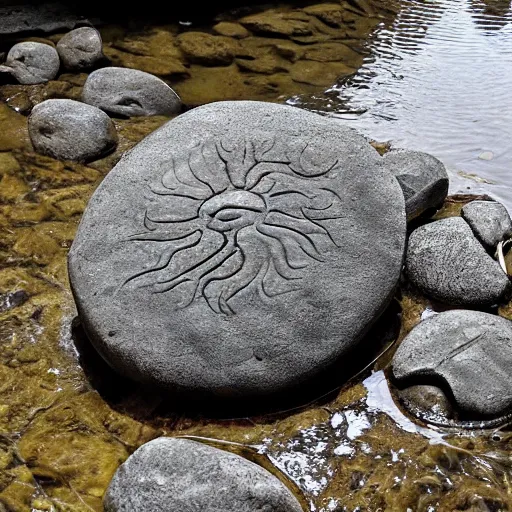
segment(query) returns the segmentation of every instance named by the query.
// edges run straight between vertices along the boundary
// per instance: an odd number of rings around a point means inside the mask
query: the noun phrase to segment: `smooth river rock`
[[[133,453],[117,471],[108,487],[104,500],[105,512],[161,512],[176,511],[199,512],[303,512],[300,504],[291,492],[280,480],[265,469],[237,455],[195,441],[173,438],[159,438],[144,445]]]
[[[472,201],[463,207],[461,211],[461,215],[468,223],[472,229],[475,235],[486,248],[491,249],[495,249],[499,242],[512,235],[512,222],[509,214],[505,206],[500,203],[492,201]]]
[[[69,255],[70,280],[83,325],[100,353],[117,371],[136,380],[159,385],[182,395],[198,397],[243,398],[287,391],[326,370],[356,345],[388,304],[398,282],[403,258],[406,225],[403,195],[396,179],[379,166],[380,155],[360,135],[336,122],[294,107],[260,102],[218,102],[194,109],[172,120],[131,149],[105,178],[88,204]]]
[[[82,27],[74,30],[63,36],[57,44],[57,51],[65,68],[72,70],[78,70],[91,68],[103,58],[102,39],[99,31],[91,27]]]
[[[181,109],[181,101],[178,95],[164,81],[153,75],[139,70],[115,67],[109,67],[97,70],[90,74],[84,85],[82,93],[82,100],[87,103],[96,106],[109,113],[130,117],[134,116],[173,115],[178,113]]]
[[[110,119],[104,112],[97,108],[77,101],[65,99],[50,99],[39,104],[34,107],[28,121],[28,126],[30,138],[35,149],[40,153],[64,160],[89,161],[99,158],[114,149],[117,143],[117,135],[115,127]]]
[[[483,312],[464,310],[451,310],[431,317],[419,324],[408,334],[399,347],[392,361],[392,372],[399,385],[409,382],[428,384],[437,384],[443,381],[450,391],[457,407],[471,417],[486,416],[501,416],[510,411],[512,404],[512,381],[510,371],[512,367],[512,324],[509,320]]]
[[[447,172],[442,162],[427,153],[412,151],[392,151],[383,156],[383,162],[386,167],[397,179],[403,191],[406,203],[407,220],[411,220],[419,216],[426,211],[438,209],[443,204],[448,192],[449,180]]]
[[[9,52],[6,59],[5,66],[11,69],[11,73],[16,79],[21,84],[29,85],[43,83],[55,78],[60,68],[60,62],[58,54],[55,48],[47,44],[36,42],[22,42],[13,46]]]
[[[510,281],[497,262],[488,255],[484,248],[475,237],[469,225],[461,217],[450,217],[419,227],[410,235],[406,256],[406,273],[411,282],[429,297],[448,304],[464,306],[486,307],[496,304],[510,293]]]

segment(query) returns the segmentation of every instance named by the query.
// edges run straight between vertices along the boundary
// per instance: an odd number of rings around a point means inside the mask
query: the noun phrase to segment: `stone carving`
[[[361,135],[335,121],[294,107],[267,103],[238,101],[209,104],[186,112],[161,127],[124,155],[93,194],[85,211],[68,257],[70,282],[84,329],[104,359],[120,372],[134,380],[162,387],[183,400],[251,401],[283,395],[317,377],[357,346],[392,298],[402,267],[406,230],[404,198],[397,181],[382,164],[380,156]]]
[[[307,143],[292,144],[270,138],[232,141],[213,139],[195,146],[183,157],[172,158],[162,164],[163,172],[158,183],[149,185],[152,194],[167,199],[165,210],[153,213],[149,206],[144,215],[145,231],[132,235],[129,240],[162,243],[161,257],[154,265],[129,277],[122,285],[150,286],[156,294],[177,291],[185,297],[183,308],[202,296],[214,312],[226,314],[235,313],[228,301],[247,286],[255,286],[268,298],[295,291],[300,287],[301,270],[316,261],[323,261],[322,254],[338,245],[323,221],[340,218],[342,210],[340,197],[321,180],[312,180],[326,175],[339,164],[337,159],[322,165],[315,163],[315,146]],[[182,208],[184,200],[189,208]]]

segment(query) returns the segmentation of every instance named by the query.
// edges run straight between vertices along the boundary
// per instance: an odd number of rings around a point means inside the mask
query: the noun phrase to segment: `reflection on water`
[[[290,103],[340,118],[376,140],[391,140],[394,146],[427,151],[442,159],[449,168],[456,171],[452,176],[452,192],[486,192],[503,201],[512,211],[512,103],[510,99],[510,87],[512,83],[512,15],[509,1],[491,0],[402,0],[402,9],[390,27],[382,22],[368,43],[368,54],[363,65],[356,74],[341,81],[318,97],[294,97]],[[482,179],[466,179],[474,173]]]

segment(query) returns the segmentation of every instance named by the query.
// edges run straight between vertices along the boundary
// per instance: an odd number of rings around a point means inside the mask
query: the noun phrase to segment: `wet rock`
[[[0,36],[10,35],[31,32],[35,32],[40,33],[41,31],[49,33],[61,30],[70,30],[79,24],[88,24],[87,19],[76,12],[73,8],[69,6],[69,2],[19,2],[15,0],[10,1],[8,0],[0,5]]]
[[[495,249],[499,242],[512,235],[512,222],[507,210],[501,203],[490,201],[472,201],[463,207],[461,211],[461,215],[468,223],[472,229],[475,235],[486,248],[491,249]]]
[[[320,62],[327,62],[340,61],[349,66],[354,67],[358,67],[362,64],[363,56],[346,45],[342,43],[320,43],[311,48],[306,50],[303,57],[306,60],[310,60]]]
[[[74,30],[63,36],[57,44],[57,51],[62,63],[67,69],[74,70],[87,69],[92,67],[98,63],[103,57],[102,46],[102,39],[100,33],[95,29],[91,27],[83,27]]]
[[[250,32],[238,23],[232,22],[222,21],[217,24],[213,27],[213,31],[220,35],[228,37],[232,37],[236,39],[242,39],[247,37],[251,35]]]
[[[234,42],[227,38],[220,36],[215,36],[207,33],[199,32],[185,32],[178,37],[177,41],[180,48],[190,61],[196,63],[204,65],[229,65],[233,60],[236,52]]]
[[[498,263],[489,256],[483,247],[474,236],[468,224],[461,217],[451,217],[419,227],[410,235],[406,256],[406,273],[411,282],[429,297],[453,305],[483,307],[494,305],[507,296],[510,289],[510,283],[508,277],[501,269]]]
[[[304,12],[311,15],[315,16],[325,23],[331,26],[335,27],[339,27],[343,26],[343,11],[342,7],[338,4],[328,3],[322,4],[312,5],[304,8]]]
[[[35,149],[41,153],[58,159],[82,161],[89,161],[99,158],[114,149],[117,143],[117,135],[114,125],[108,116],[98,108],[76,101],[64,99],[52,99],[42,102],[34,107],[30,116],[28,126],[30,138]]]
[[[388,303],[400,275],[404,247],[405,217],[403,195],[395,179],[380,166],[380,157],[362,136],[336,122],[291,106],[245,101],[210,104],[190,111],[172,120],[133,148],[105,178],[88,205],[69,256],[70,279],[80,314],[93,343],[116,370],[136,380],[156,384],[184,397],[227,400],[266,396],[293,388],[319,373],[357,344]]]
[[[416,416],[422,419],[440,422],[445,422],[453,417],[453,407],[446,395],[439,387],[431,385],[415,385],[406,388],[398,392],[400,399],[406,408]]]
[[[412,220],[427,211],[438,209],[443,203],[448,193],[449,179],[444,165],[437,159],[429,154],[413,151],[391,151],[384,156],[383,162],[387,169],[396,177],[402,188],[406,202],[406,209],[408,221]]]
[[[27,85],[43,83],[55,78],[59,70],[60,62],[56,49],[49,45],[36,42],[24,42],[14,45],[8,53],[5,65],[11,69],[11,73],[19,83]]]
[[[164,81],[153,75],[137,70],[113,67],[98,69],[90,74],[83,87],[82,100],[87,103],[95,106],[109,113],[131,117],[132,116],[170,115],[178,113],[181,109],[181,101],[179,97]]]
[[[159,438],[144,445],[135,452],[116,472],[105,495],[104,504],[106,512],[115,512],[129,510],[149,510],[153,512],[172,510],[184,510],[196,512],[211,512],[216,511],[235,512],[250,512],[262,510],[270,512],[303,512],[299,502],[281,481],[263,468],[237,455],[194,441],[172,438]]]
[[[293,64],[290,73],[292,78],[295,82],[318,86],[326,86],[333,83],[339,78],[344,75],[348,75],[356,71],[342,62],[320,62],[301,60]]]
[[[398,384],[415,381],[424,383],[443,382],[448,387],[458,408],[470,416],[501,416],[512,408],[512,381],[509,377],[512,363],[512,325],[510,321],[494,315],[477,311],[453,310],[438,314],[422,322],[410,332],[400,345],[392,361],[392,372]]]
[[[266,35],[273,34],[283,36],[308,36],[312,34],[312,30],[309,23],[309,19],[306,15],[303,19],[294,18],[290,13],[282,13],[268,10],[263,13],[247,16],[239,20],[241,24],[253,32]]]

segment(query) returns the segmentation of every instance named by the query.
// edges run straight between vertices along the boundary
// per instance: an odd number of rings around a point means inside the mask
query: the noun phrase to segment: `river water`
[[[450,170],[451,192],[486,193],[502,201],[512,211],[512,103],[509,98],[512,82],[512,15],[509,1],[493,0],[435,0],[431,1],[403,0],[399,14],[390,27],[383,21],[367,42],[365,62],[355,74],[338,82],[322,94],[291,98],[290,103],[335,117],[379,141],[391,141],[393,146],[429,152],[441,159]]]

